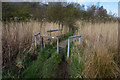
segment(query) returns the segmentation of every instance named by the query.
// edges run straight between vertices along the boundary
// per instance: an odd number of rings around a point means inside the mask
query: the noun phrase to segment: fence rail
[[[42,51],[43,49],[43,44],[44,42],[43,37],[46,38],[53,39],[57,39],[57,53],[59,53],[59,38],[57,37],[45,36],[41,36],[42,38],[41,42],[42,44]],[[35,47],[37,50],[37,45],[36,36],[39,36],[39,42],[40,40],[40,32],[36,33],[38,34],[35,34],[34,38],[35,36]]]
[[[82,36],[80,35],[76,35],[78,36],[72,36],[68,38],[70,39],[80,37]]]
[[[58,29],[56,30],[50,30],[46,32],[51,32],[60,31],[64,29]]]
[[[77,38],[79,37],[79,44],[80,46],[81,36],[82,35],[78,35],[76,36],[72,36],[68,38],[68,49],[67,54],[67,58],[69,58],[70,48],[70,39]]]
[[[79,37],[79,44],[80,46],[81,36],[82,35],[78,35],[76,36],[72,36],[68,38],[68,45],[67,58],[69,58],[70,48],[70,39],[77,38]],[[59,55],[59,37],[55,37],[47,36],[42,36],[42,49],[43,47],[43,37],[51,39],[57,39],[57,52]],[[39,31],[36,35],[35,33],[34,39],[35,37],[35,48],[37,48],[37,44],[36,37],[39,36],[39,43],[40,41],[40,33]]]
[[[36,35],[35,33],[35,36],[40,35],[40,33],[39,31]]]

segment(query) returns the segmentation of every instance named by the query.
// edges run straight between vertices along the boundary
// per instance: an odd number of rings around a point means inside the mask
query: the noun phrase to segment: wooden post
[[[50,31],[50,35],[51,37],[51,33]]]
[[[45,47],[45,41],[43,42],[44,44],[44,49]]]
[[[41,44],[42,42],[42,50],[43,52],[44,46],[43,36],[41,42],[42,40]]]

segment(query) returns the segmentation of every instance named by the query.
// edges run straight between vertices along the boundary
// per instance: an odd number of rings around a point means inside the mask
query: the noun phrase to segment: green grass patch
[[[45,61],[45,57],[46,58],[44,53],[40,53],[38,59],[37,60],[32,62],[30,66],[28,66],[28,67],[23,73],[23,77],[26,78],[41,78],[42,76],[41,77],[42,73],[42,68]]]
[[[43,66],[42,73],[43,78],[56,78],[56,73],[57,75],[56,71],[57,67],[58,67],[58,63],[61,61],[61,55],[60,55],[56,53],[51,56],[53,57],[51,57],[45,62]]]
[[[10,78],[18,79],[19,78],[56,78],[56,70],[58,66],[58,64],[61,60],[61,55],[57,54],[57,46],[56,48],[57,42],[51,42],[45,45],[46,46],[43,50],[42,52],[41,50],[41,46],[39,45],[37,45],[37,48],[35,52],[37,52],[37,54],[35,54],[32,52],[30,52],[24,53],[23,58],[21,61],[21,65],[25,67],[22,69],[15,68],[13,67],[16,71],[16,73],[12,72],[7,73],[9,72],[5,71],[7,72],[4,71],[4,78],[10,76],[7,74],[10,74],[11,77]],[[70,34],[66,36],[64,37],[66,38],[60,38],[63,40],[69,39],[67,38],[73,35],[73,34],[74,33]],[[60,51],[64,52],[62,53],[67,53],[67,48],[65,49],[60,49]],[[35,58],[37,59],[34,59]]]
[[[84,63],[86,63],[78,58],[78,57],[82,57],[83,53],[79,50],[76,50],[72,53],[70,53],[74,55],[70,56],[69,60],[68,58],[69,68],[69,72],[71,76],[69,77],[74,78],[82,78],[83,74]]]
[[[38,52],[38,56],[37,60],[36,60],[32,62],[31,63],[29,67],[28,65],[28,69],[27,67],[22,74],[22,77],[25,78],[47,78],[56,77],[56,70],[57,66],[60,61],[60,59],[61,59],[59,54],[57,54],[57,47],[53,45],[57,44],[55,43],[50,44],[52,43],[48,44],[47,43],[46,47],[43,51],[39,50],[40,48],[40,46],[37,50]]]
[[[23,73],[23,77],[26,78],[55,78],[56,76],[56,69],[58,65],[58,63],[59,63],[61,58],[60,55],[55,52],[55,53],[51,55],[51,57],[47,59],[47,55],[44,53],[42,53],[40,54],[38,59],[36,60],[38,61],[33,61],[31,65],[31,66],[28,67]]]
[[[65,35],[65,37],[60,39],[62,41],[68,39],[69,37],[74,35],[74,32],[69,33],[66,37]]]

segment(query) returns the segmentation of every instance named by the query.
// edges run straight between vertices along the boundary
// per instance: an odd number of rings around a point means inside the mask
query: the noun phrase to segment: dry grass
[[[91,78],[117,78],[119,74],[119,69],[115,61],[114,62],[114,58],[116,54],[114,53],[113,53],[106,48],[102,46],[98,46],[100,47],[96,47],[93,51],[91,55],[89,55],[87,62],[85,64],[84,72],[86,76],[86,77]]]
[[[24,23],[12,22],[7,24],[3,24],[2,36],[2,40],[3,54],[3,58],[4,64],[2,65],[7,66],[9,67],[8,63],[12,62],[10,61],[15,61],[16,57],[18,61],[22,58],[23,58],[23,53],[27,51],[34,51],[34,34],[38,33],[39,31],[41,34],[42,35],[48,35],[47,30],[50,30],[59,29],[59,25],[57,24],[49,23],[45,22],[47,23],[43,23],[42,27],[41,24],[42,23],[32,20],[29,22],[22,22]],[[56,36],[61,34],[61,32],[56,32],[55,34],[53,33],[52,32],[51,36]],[[65,27],[62,32],[62,33],[66,33],[66,27]]]
[[[111,23],[107,23],[103,24],[105,23],[97,24],[99,23],[94,24],[86,23],[83,24],[79,22],[77,22],[77,24],[79,28],[78,32],[76,32],[76,36],[77,35],[81,34],[82,38],[82,43],[80,48],[79,49],[83,51],[83,55],[82,58],[77,58],[79,59],[83,59],[84,57],[85,65],[84,69],[83,73],[84,71],[84,76],[88,78],[109,78],[113,77],[117,78],[119,76],[120,70],[118,64],[117,66],[118,58],[118,53],[117,55],[118,51],[118,23],[116,22],[117,23],[109,22]],[[74,46],[74,48],[79,48],[76,46]],[[79,55],[75,55],[73,56],[77,56]],[[78,43],[77,41],[76,45]]]

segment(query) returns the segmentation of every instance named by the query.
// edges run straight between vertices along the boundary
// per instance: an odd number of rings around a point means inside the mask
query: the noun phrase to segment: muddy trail
[[[60,55],[62,55],[62,57],[60,58],[62,58],[60,63],[58,64],[57,73],[57,78],[69,78],[70,76],[69,72],[68,71],[68,63],[65,57],[66,51],[64,51],[66,47],[67,43],[67,40],[60,42],[60,47],[61,51],[60,49]]]

